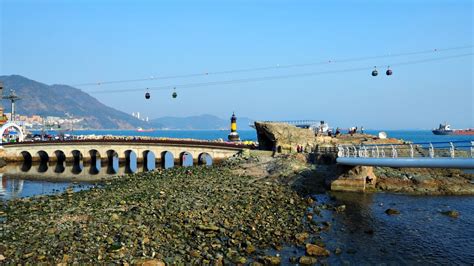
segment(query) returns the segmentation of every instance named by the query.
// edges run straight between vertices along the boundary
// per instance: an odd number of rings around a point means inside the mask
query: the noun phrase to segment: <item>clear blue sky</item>
[[[473,44],[473,4],[472,0],[380,1],[295,1],[243,1],[45,1],[1,0],[0,75],[19,74],[47,84],[67,84],[208,72],[233,69],[317,62],[324,60],[383,55]],[[183,116],[208,113],[227,118],[234,110],[238,116],[269,120],[280,119],[324,119],[334,126],[363,126],[367,128],[430,128],[448,120],[455,128],[474,127],[473,62],[472,56],[412,65],[393,67],[394,74],[390,78],[382,74],[387,66],[395,63],[474,52],[470,49],[442,53],[389,58],[286,69],[175,79],[86,87],[79,87],[85,91],[141,88],[278,75],[283,75],[378,66],[380,75],[376,78],[370,77],[370,70],[226,85],[178,89],[179,97],[171,100],[171,91],[152,91],[152,100],[144,101],[144,91],[135,92],[91,94],[107,105],[127,112],[138,111],[151,118],[170,115]]]

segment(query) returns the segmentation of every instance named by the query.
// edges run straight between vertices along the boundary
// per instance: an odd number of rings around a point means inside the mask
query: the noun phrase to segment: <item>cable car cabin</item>
[[[386,72],[387,77],[388,76],[392,75],[392,70],[390,69],[389,68]]]
[[[149,92],[146,92],[145,94],[145,98],[148,99],[150,99],[151,96]]]
[[[172,98],[177,98],[177,93],[175,92],[172,93]]]
[[[378,71],[375,69],[374,69],[371,74],[373,75],[371,76],[375,76],[374,77],[378,75]]]

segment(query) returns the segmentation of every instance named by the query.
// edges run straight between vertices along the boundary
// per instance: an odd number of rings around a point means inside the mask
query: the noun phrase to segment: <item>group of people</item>
[[[341,129],[340,128],[336,128],[336,130],[334,134],[332,129],[330,129],[327,131],[327,135],[331,137],[334,136],[338,137],[341,133]],[[348,134],[350,134],[352,136],[358,132],[358,127],[350,127],[348,130]],[[360,129],[360,133],[364,134],[364,129],[362,126]]]
[[[296,147],[297,153],[303,153],[305,150],[304,146],[300,145],[297,145],[297,149]]]

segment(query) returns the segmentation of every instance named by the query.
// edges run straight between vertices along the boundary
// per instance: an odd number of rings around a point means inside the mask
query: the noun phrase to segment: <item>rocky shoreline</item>
[[[307,218],[314,214],[307,208],[315,204],[313,199],[300,195],[289,186],[272,177],[263,178],[242,174],[241,165],[258,159],[233,159],[224,165],[212,167],[175,168],[131,175],[114,179],[92,189],[76,192],[71,189],[62,194],[12,200],[3,205],[0,210],[1,230],[0,263],[105,263],[140,264],[145,262],[159,264],[179,264],[184,263],[221,265],[226,264],[280,264],[281,258],[277,255],[270,256],[265,250],[280,250],[283,246],[296,245],[307,251],[307,256],[290,258],[295,262],[316,263],[317,257],[330,255],[323,243],[317,241],[320,228]]]
[[[466,173],[465,171],[456,169],[440,169],[418,168],[407,168],[401,169],[397,168],[377,167],[374,169],[374,173],[377,177],[377,182],[375,186],[378,191],[383,191],[410,194],[435,195],[474,195],[474,174]]]

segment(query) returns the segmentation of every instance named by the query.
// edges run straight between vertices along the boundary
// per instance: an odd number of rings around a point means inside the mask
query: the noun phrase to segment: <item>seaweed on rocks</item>
[[[6,264],[29,263],[138,263],[152,259],[167,263],[217,263],[244,263],[257,260],[262,250],[287,244],[301,244],[305,239],[294,236],[306,231],[304,220],[305,212],[308,203],[287,185],[235,174],[230,169],[239,159],[220,166],[186,168],[182,167],[128,175],[109,181],[101,186],[78,192],[67,191],[57,195],[12,200],[0,207],[0,211],[6,218],[1,220],[0,243],[0,254]]]

